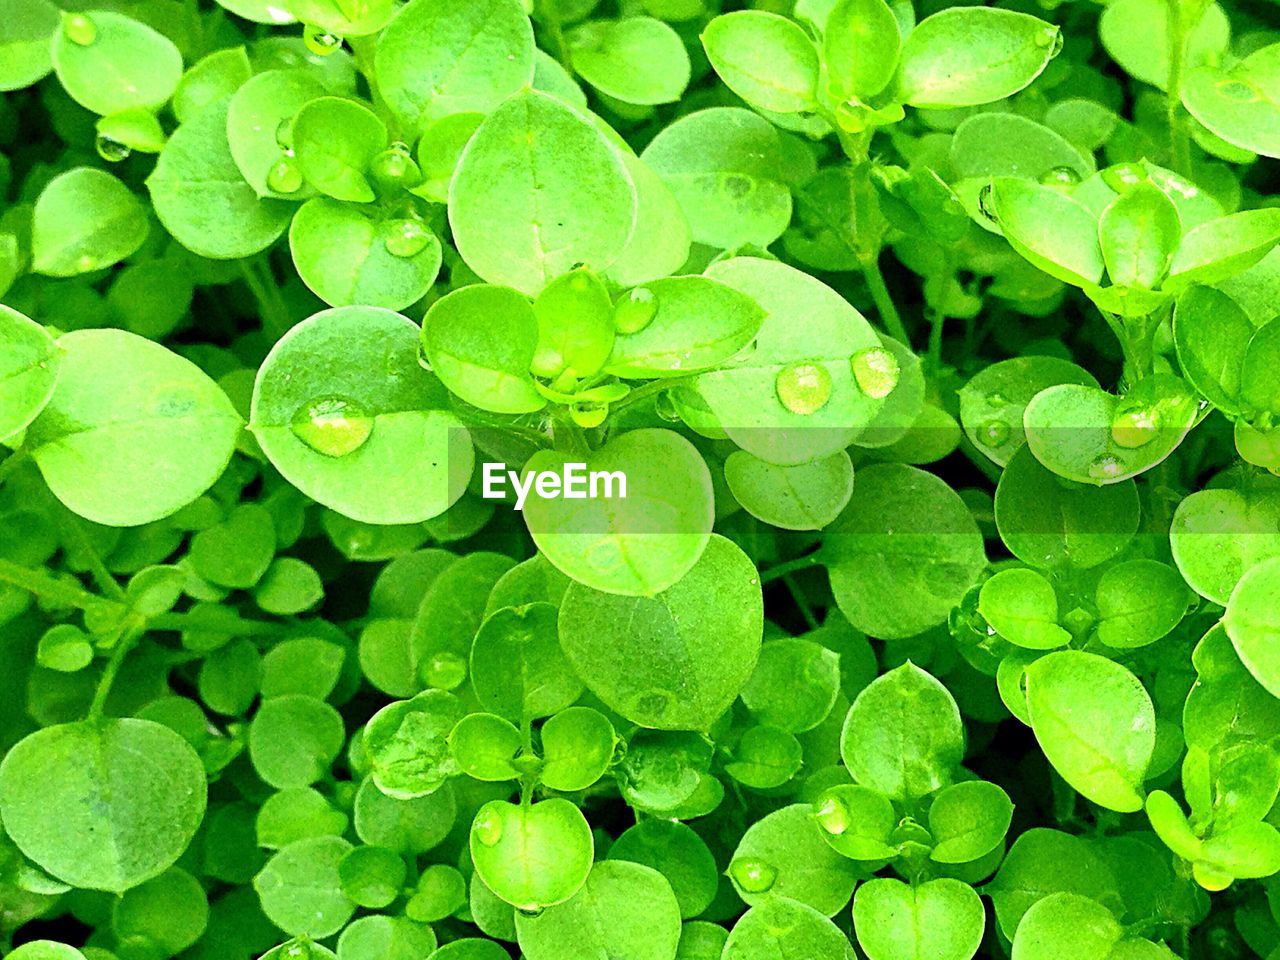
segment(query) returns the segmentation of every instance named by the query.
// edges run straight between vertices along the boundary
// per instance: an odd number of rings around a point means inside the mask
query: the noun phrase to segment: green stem
[[[571,418],[566,412],[557,416],[554,423],[554,442],[556,450],[585,458],[590,454],[591,448],[584,431]]]
[[[931,326],[928,349],[928,355],[932,365],[932,369],[937,370],[941,365],[942,358],[943,330],[947,316],[938,311],[930,311],[929,321]]]
[[[1184,177],[1190,177],[1191,169],[1189,132],[1182,116],[1180,94],[1181,90],[1186,39],[1186,25],[1184,21],[1181,0],[1167,0],[1168,12],[1168,48],[1169,68],[1166,95],[1166,116],[1169,129],[1172,169]]]
[[[906,346],[910,346],[910,340],[902,320],[890,295],[879,264],[879,255],[878,251],[873,255],[866,256],[861,259],[862,271],[876,308],[888,333]]]
[[[291,324],[287,309],[279,295],[269,269],[261,259],[238,261],[240,272],[258,307],[260,318],[267,333],[274,338],[280,337],[290,328]]]
[[[671,378],[663,378],[652,381],[632,390],[626,397],[611,406],[612,411],[616,411],[671,389],[693,382],[697,378],[693,375]]]
[[[70,542],[87,565],[90,574],[100,592],[110,599],[122,603],[126,602],[126,594],[107,567],[103,559],[86,533],[83,524],[78,517],[66,510],[57,509],[54,514],[58,528],[64,542]]]
[[[7,583],[29,592],[58,606],[75,608],[86,610],[99,606],[107,601],[82,588],[52,577],[43,571],[28,568],[0,558],[0,582]]]
[[[796,582],[794,577],[785,573],[782,578],[802,616],[811,630],[819,627],[820,623],[814,613],[811,605],[802,590]]]
[[[761,574],[761,584],[766,584],[795,572],[823,565],[824,561],[822,549],[810,554],[775,565]]]
[[[240,618],[220,617],[215,621],[186,613],[167,613],[148,618],[147,629],[177,632],[204,632],[233,633],[238,636],[251,636],[274,637],[286,633],[289,627],[273,622]]]
[[[85,719],[91,722],[101,718],[112,686],[127,655],[132,650],[143,633],[143,627],[136,627],[124,634],[115,646],[99,680],[97,688]]]

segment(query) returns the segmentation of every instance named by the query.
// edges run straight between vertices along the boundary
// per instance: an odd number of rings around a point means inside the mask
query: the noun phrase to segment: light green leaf
[[[721,15],[710,21],[702,35],[702,44],[713,67],[727,86],[751,105],[778,113],[797,113],[815,108],[819,68],[817,52],[812,41],[797,24],[779,15],[760,10],[744,10]]]
[[[170,99],[177,87],[183,71],[182,57],[178,49],[166,36],[136,19],[114,12],[95,10],[89,13],[64,16],[62,28],[53,34],[52,45],[53,68],[67,93],[78,103],[95,114],[109,115],[135,108],[157,111]]]
[[[861,885],[854,899],[854,923],[859,943],[871,960],[915,960],[926,957],[932,960],[969,960],[977,953],[985,926],[985,914],[978,896],[972,887],[958,880],[943,878],[912,886],[895,879],[878,878]]]
[[[124,184],[109,173],[88,167],[77,167],[53,178],[37,199],[33,215],[31,239],[34,271],[51,276],[66,277],[94,271],[113,265],[136,252],[148,236],[149,224],[144,206]]]
[[[651,105],[670,103],[679,100],[690,80],[691,66],[688,53],[679,35],[667,24],[651,17],[632,16],[614,21],[589,21],[568,32],[566,36],[575,73],[603,95],[628,104]]]

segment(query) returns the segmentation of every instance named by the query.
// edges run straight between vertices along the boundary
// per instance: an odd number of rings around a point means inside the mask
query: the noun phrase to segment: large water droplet
[[[1121,464],[1116,457],[1109,455],[1101,455],[1088,466],[1088,474],[1092,479],[1103,481],[1118,477],[1122,471]]]
[[[831,794],[827,794],[819,799],[814,809],[815,818],[824,831],[832,835],[841,835],[850,827],[850,815],[848,809],[838,796]]]
[[[595,401],[585,401],[571,404],[569,408],[570,416],[577,425],[584,429],[592,429],[601,425],[607,417],[608,411],[608,404]]]
[[[668,422],[676,423],[680,422],[682,418],[671,395],[671,391],[663,391],[656,396],[654,407],[655,411],[660,418]]]
[[[503,826],[501,818],[496,810],[480,810],[473,821],[472,833],[480,843],[486,846],[494,846],[501,840],[503,832]]]
[[[109,162],[120,162],[128,158],[132,154],[131,147],[100,133],[95,140],[95,148],[100,157]]]
[[[1113,165],[1101,171],[1102,180],[1116,193],[1126,193],[1130,188],[1147,179],[1147,171],[1141,164],[1127,162]]]
[[[1062,50],[1064,39],[1061,29],[1055,26],[1045,26],[1036,34],[1034,42],[1040,48],[1050,48],[1050,57],[1056,57]]]
[[[428,245],[433,235],[428,227],[419,221],[407,218],[388,221],[384,227],[383,240],[386,249],[392,255],[401,258],[411,258],[421,253]]]
[[[291,157],[286,155],[279,158],[272,166],[268,172],[266,179],[266,186],[275,193],[284,194],[291,194],[297,192],[302,187],[303,179],[302,173],[296,161]]]
[[[98,33],[96,23],[88,16],[81,13],[63,14],[62,23],[62,29],[66,38],[76,45],[89,46],[96,41]]]
[[[313,450],[323,455],[336,458],[345,456],[357,450],[367,441],[373,430],[374,420],[355,400],[334,395],[317,398],[300,407],[290,425],[295,436]]]
[[[1261,99],[1261,94],[1254,86],[1247,82],[1237,79],[1227,79],[1216,82],[1215,88],[1220,95],[1226,99],[1240,103],[1246,103],[1255,102]]]
[[[327,56],[337,51],[342,46],[342,38],[311,26],[305,26],[304,31],[304,42],[308,50],[318,56]]]
[[[993,223],[998,223],[998,218],[994,206],[992,195],[993,188],[991,184],[987,184],[979,189],[977,201],[978,209],[981,215],[989,221]]]
[[[758,858],[746,857],[733,860],[728,870],[731,878],[742,891],[751,894],[763,894],[772,888],[777,878],[777,871],[772,865]]]
[[[832,389],[832,378],[826,368],[814,363],[798,362],[785,367],[776,375],[775,388],[779,400],[786,409],[799,415],[810,415],[821,409],[829,400]]]
[[[275,141],[282,151],[291,151],[293,146],[293,140],[292,127],[293,117],[288,117],[279,121],[276,127],[275,134]]]
[[[983,443],[991,447],[998,447],[1007,442],[1011,431],[1007,422],[997,419],[991,419],[982,423],[979,428],[979,436]]]
[[[1071,187],[1079,183],[1081,179],[1080,175],[1075,168],[1066,165],[1053,167],[1040,176],[1040,183],[1048,186],[1061,187]]]
[[[1139,407],[1120,412],[1114,419],[1111,428],[1112,441],[1118,446],[1130,449],[1138,448],[1152,441],[1156,436],[1160,427],[1160,416],[1157,410]]]
[[[883,348],[875,347],[860,351],[851,357],[850,364],[855,381],[862,392],[873,399],[881,399],[888,396],[897,386],[900,376],[900,369],[896,357],[889,351]]]
[[[407,187],[415,186],[423,179],[420,169],[410,155],[406,144],[397,142],[374,157],[370,165],[370,172],[376,179],[388,184],[398,184]]]
[[[463,657],[450,651],[440,651],[428,658],[422,669],[422,678],[429,687],[445,690],[452,690],[459,686],[467,676],[467,662]]]
[[[617,332],[624,335],[636,333],[646,328],[656,315],[659,306],[656,294],[651,289],[644,287],[636,287],[617,301],[614,307],[613,322]]]

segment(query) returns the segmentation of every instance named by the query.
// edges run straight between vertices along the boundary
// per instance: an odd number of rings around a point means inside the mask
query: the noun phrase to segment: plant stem
[[[88,721],[95,721],[102,717],[108,695],[125,658],[134,647],[144,632],[144,627],[136,627],[126,632],[119,640],[113,650],[100,678],[86,717]]]
[[[887,332],[906,346],[910,346],[910,340],[905,327],[887,288],[879,263],[879,255],[878,251],[873,255],[861,257],[862,271],[874,303]]]
[[[556,450],[584,457],[590,454],[591,448],[584,431],[566,413],[556,417],[554,424],[554,430],[553,437]]]
[[[782,578],[802,616],[810,629],[816,629],[821,625],[814,613],[811,605],[792,575],[784,574]]]
[[[94,545],[89,538],[80,519],[68,511],[61,509],[59,505],[54,514],[56,523],[64,541],[69,541],[83,558],[99,591],[108,598],[123,603],[126,599],[126,594],[108,568]]]
[[[80,587],[55,578],[40,570],[31,569],[0,558],[0,582],[8,583],[33,594],[56,605],[87,610],[98,606],[106,602],[94,594]]]
[[[941,366],[942,357],[943,329],[947,317],[939,311],[930,311],[929,320],[931,326],[928,349],[928,356],[935,371]]]
[[[264,329],[272,338],[279,338],[290,328],[291,324],[288,312],[275,286],[275,280],[265,262],[258,257],[251,260],[240,260],[238,263],[241,274],[257,305]]]
[[[690,383],[696,379],[693,375],[671,378],[663,378],[651,381],[633,390],[618,402],[611,405],[611,409],[615,411],[658,394],[666,390]]]
[[[167,613],[148,618],[147,628],[151,630],[160,630],[176,632],[213,632],[224,633],[233,632],[238,636],[263,636],[270,637],[282,635],[288,628],[282,624],[266,621],[227,617],[210,620],[184,613]]]
[[[1181,0],[1167,0],[1168,14],[1167,30],[1169,67],[1166,94],[1166,116],[1169,129],[1172,169],[1184,177],[1189,177],[1191,172],[1189,131],[1182,118],[1180,94],[1182,81],[1186,35],[1186,26],[1184,22]]]
[[[824,559],[822,551],[819,550],[798,558],[778,564],[761,573],[761,583],[766,584],[795,572],[823,565]]]

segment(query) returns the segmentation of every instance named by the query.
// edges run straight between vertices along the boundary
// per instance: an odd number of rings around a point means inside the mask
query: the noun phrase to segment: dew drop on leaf
[[[1042,48],[1051,48],[1050,57],[1055,57],[1061,52],[1064,42],[1064,38],[1060,28],[1053,26],[1046,26],[1035,35],[1035,45]]]
[[[1119,475],[1121,471],[1121,465],[1115,457],[1110,455],[1102,455],[1095,459],[1088,467],[1088,475],[1092,478],[1099,480],[1111,479]]]
[[[590,429],[600,426],[606,418],[608,413],[608,404],[588,401],[572,404],[569,409],[570,414],[575,423],[584,429]]]
[[[128,158],[132,151],[127,145],[99,133],[95,141],[95,148],[100,157],[109,162],[120,162]]]
[[[747,857],[735,860],[730,864],[729,871],[732,879],[744,892],[752,894],[763,894],[771,889],[777,877],[777,871],[772,865],[758,858]]]
[[[986,184],[979,190],[978,197],[978,209],[982,216],[992,223],[998,222],[998,218],[993,207],[992,200],[992,184]]]
[[[816,805],[814,811],[815,818],[824,831],[832,835],[841,835],[850,827],[850,817],[848,809],[842,801],[835,795],[828,795],[820,799]]]
[[[398,141],[374,157],[370,164],[370,172],[377,179],[385,183],[402,185],[406,187],[416,186],[422,179],[421,171],[410,155],[407,145]]]
[[[308,50],[318,56],[329,56],[342,46],[342,39],[335,35],[307,25],[304,29],[304,42]]]
[[[492,847],[498,844],[503,834],[503,826],[499,815],[493,810],[483,810],[477,814],[472,826],[472,833],[481,844]]]
[[[871,110],[864,104],[856,99],[852,99],[839,104],[836,111],[836,121],[840,128],[846,132],[856,134],[864,132],[869,125]]]
[[[72,42],[80,46],[89,46],[97,40],[97,26],[89,16],[79,13],[63,15],[62,28],[65,36]]]
[[[467,675],[467,663],[463,657],[450,651],[440,651],[431,656],[422,667],[422,678],[429,687],[446,690],[453,690],[461,684]]]
[[[427,247],[432,235],[428,227],[416,220],[406,218],[389,221],[384,228],[383,240],[387,251],[394,256],[401,258],[410,258],[418,255]]]
[[[1147,178],[1146,169],[1139,164],[1126,162],[1113,165],[1104,169],[1101,173],[1104,183],[1117,193],[1123,193]]]
[[[855,381],[862,392],[873,399],[881,399],[888,396],[897,386],[900,375],[900,369],[896,357],[886,349],[875,347],[860,351],[851,357],[850,364]]]
[[[1010,435],[1010,427],[1004,420],[992,419],[982,423],[979,428],[981,438],[985,444],[991,447],[998,447],[1006,443]]]
[[[654,405],[655,411],[660,418],[667,422],[676,423],[682,419],[669,391],[663,391],[656,397]]]
[[[782,405],[791,412],[802,415],[810,415],[821,409],[830,398],[832,387],[831,376],[825,368],[817,364],[806,362],[788,364],[776,376],[775,387],[778,398]]]
[[[1140,407],[1121,412],[1114,419],[1111,428],[1112,441],[1118,446],[1131,449],[1141,447],[1154,439],[1160,427],[1160,417],[1158,411]]]
[[[296,192],[302,187],[303,177],[297,162],[289,156],[281,156],[272,166],[268,172],[266,179],[266,186],[271,190],[280,194],[291,194]]]
[[[1080,174],[1071,166],[1056,166],[1045,172],[1039,179],[1042,184],[1055,187],[1070,187],[1080,182]]]
[[[636,287],[616,302],[612,319],[617,332],[625,335],[637,333],[646,328],[656,315],[658,308],[657,296],[651,289],[644,287]]]
[[[374,420],[356,401],[340,396],[326,396],[311,401],[300,407],[290,423],[291,430],[296,437],[317,453],[336,458],[345,456],[357,450],[367,441],[373,430]]]
[[[275,132],[275,139],[278,146],[285,151],[291,151],[293,146],[292,117],[287,117],[278,122]]]

